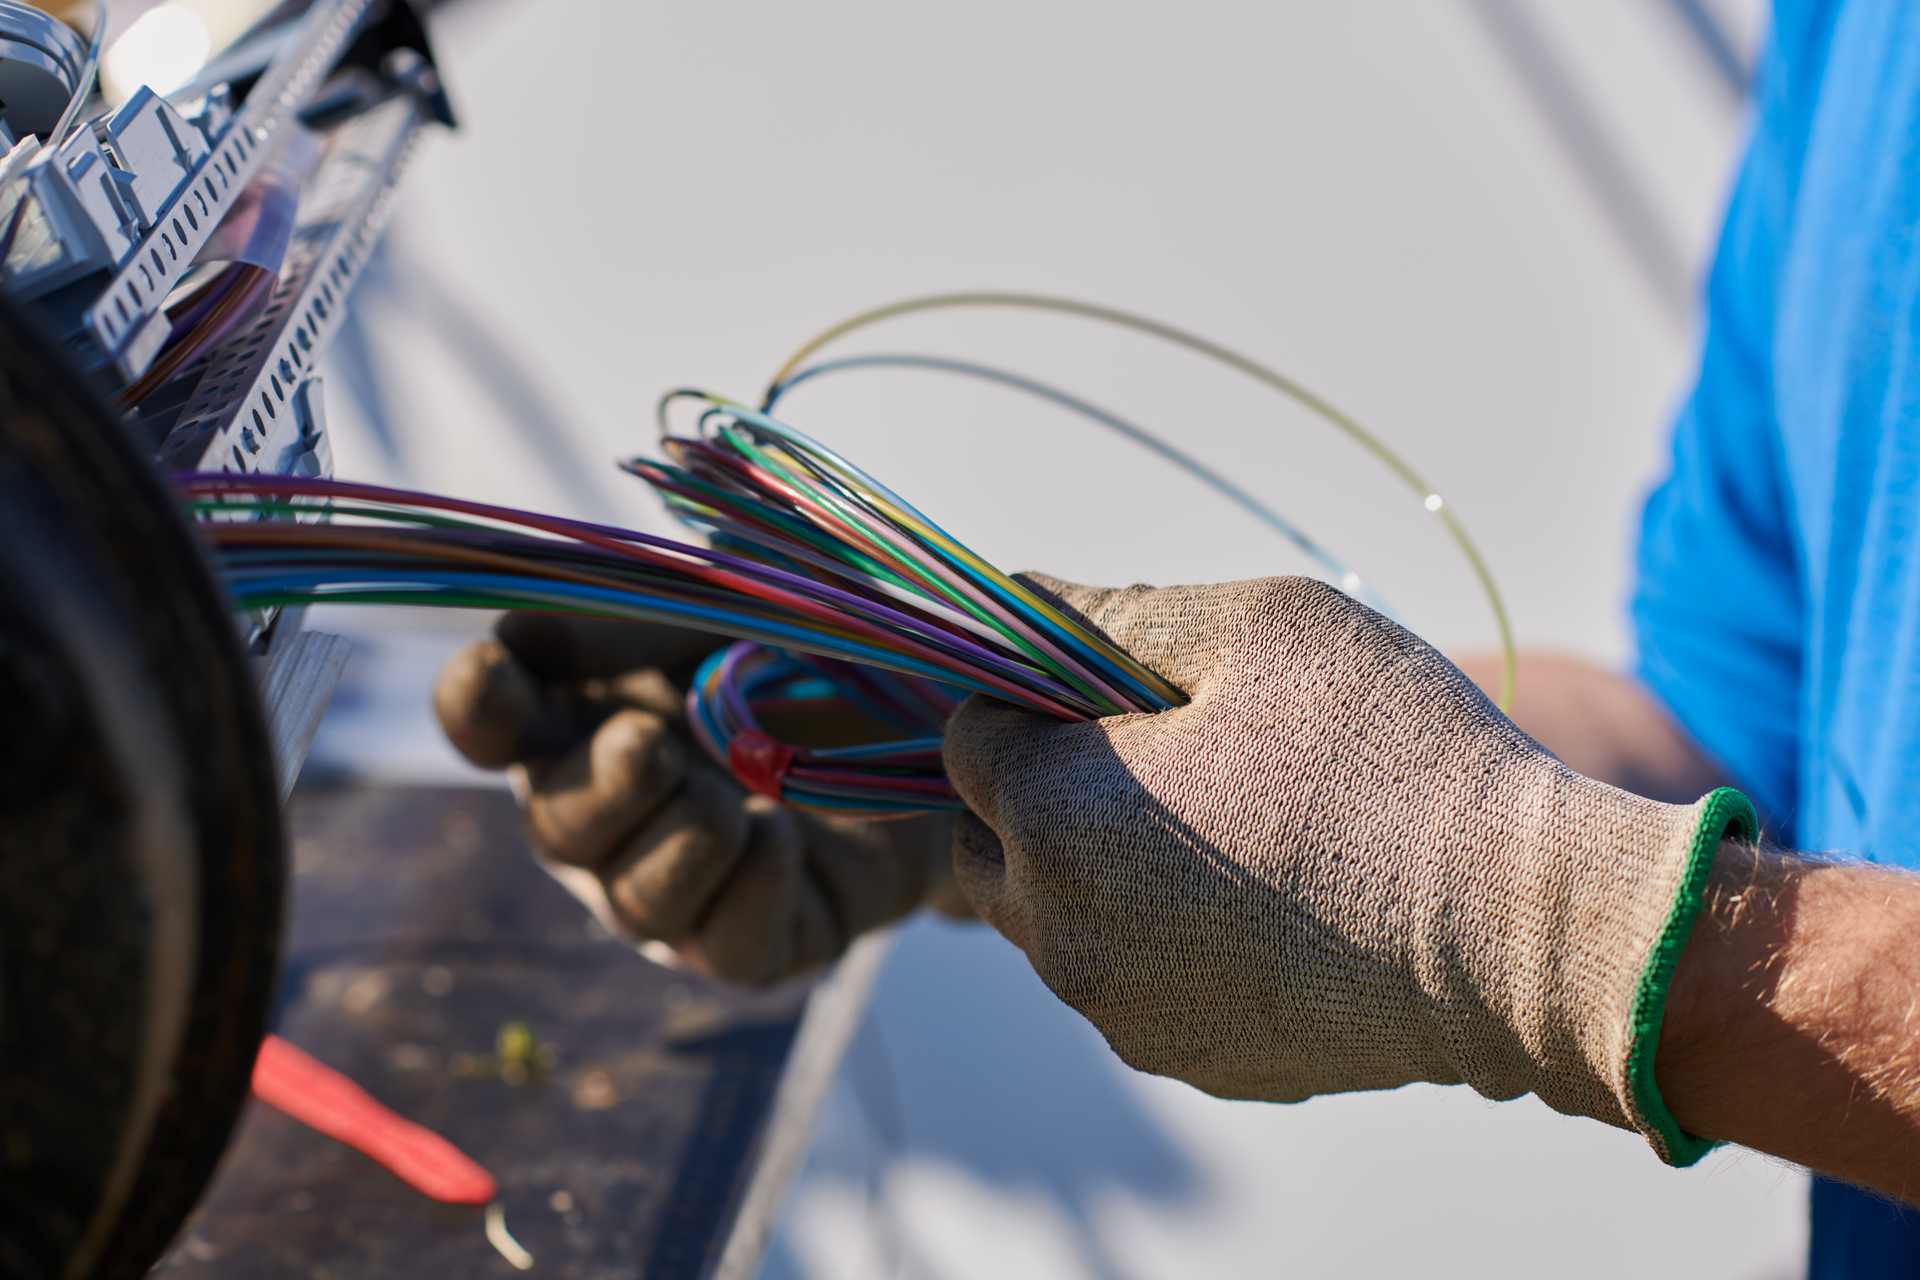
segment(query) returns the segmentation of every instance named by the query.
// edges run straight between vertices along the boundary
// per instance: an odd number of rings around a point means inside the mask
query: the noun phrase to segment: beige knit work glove
[[[448,662],[435,687],[435,710],[455,747],[482,767],[513,767],[531,841],[546,867],[608,924],[661,959],[736,982],[764,984],[827,964],[858,934],[906,915],[925,902],[953,913],[967,911],[952,886],[950,820],[930,817],[874,822],[809,814],[748,792],[702,751],[685,726],[685,686],[702,657],[725,641],[679,628],[532,614],[508,614],[492,639],[471,645]],[[848,730],[839,723],[773,726],[774,731]]]
[[[1691,1163],[1711,1145],[1680,1132],[1654,1086],[1653,1064],[1668,987],[1720,839],[1756,836],[1751,806],[1727,789],[1689,807],[1652,803],[1573,773],[1511,724],[1471,682],[1421,639],[1328,586],[1300,577],[1170,589],[1099,590],[1026,577],[1191,697],[1180,709],[1069,725],[978,695],[961,706],[946,735],[946,769],[973,811],[956,825],[956,874],[975,908],[1024,951],[1047,986],[1096,1025],[1125,1062],[1226,1097],[1290,1102],[1332,1092],[1463,1081],[1494,1100],[1533,1092],[1555,1109],[1638,1131],[1672,1164]]]

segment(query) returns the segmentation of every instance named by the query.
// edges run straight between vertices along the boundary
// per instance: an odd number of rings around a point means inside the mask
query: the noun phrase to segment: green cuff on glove
[[[1719,843],[1728,837],[1756,841],[1760,832],[1754,808],[1744,795],[1731,788],[1718,788],[1701,802],[1699,815],[1671,913],[1653,947],[1634,994],[1628,1066],[1628,1087],[1648,1139],[1663,1160],[1674,1167],[1689,1167],[1720,1143],[1682,1132],[1659,1092],[1654,1070],[1669,989],[1680,957],[1704,902],[1705,889]]]

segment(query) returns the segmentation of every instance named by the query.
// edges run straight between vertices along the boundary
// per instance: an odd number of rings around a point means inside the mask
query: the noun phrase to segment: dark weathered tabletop
[[[693,1278],[709,1265],[737,1201],[806,997],[804,986],[744,994],[657,966],[611,938],[527,857],[511,797],[486,789],[302,788],[290,810],[295,874],[279,1034],[354,1079],[392,1109],[445,1135],[498,1177],[508,1229],[535,1258],[535,1276]],[[393,1277],[519,1275],[485,1239],[481,1209],[433,1204],[366,1158],[253,1102],[196,1217],[159,1270],[172,1280],[235,1276]]]

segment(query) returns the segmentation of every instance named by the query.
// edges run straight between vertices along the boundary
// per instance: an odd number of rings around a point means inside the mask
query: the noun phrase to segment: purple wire
[[[203,337],[181,362],[183,370],[216,346],[232,333],[253,323],[263,311],[274,286],[278,283],[277,276],[263,268],[252,268],[242,265],[234,269],[235,283],[226,290],[230,293],[234,289],[245,289],[245,300],[233,310],[226,320]]]
[[[179,317],[172,320],[168,346],[190,332],[237,284],[241,275],[237,264],[229,264],[220,271],[214,280],[187,302],[186,307]]]
[[[736,674],[742,661],[760,647],[742,642],[731,645],[716,674],[724,708],[732,719],[735,727],[758,725],[743,695]]]
[[[644,545],[653,544],[677,551],[693,550],[723,568],[814,596],[835,607],[846,610],[848,602],[857,603],[869,618],[893,625],[935,646],[960,650],[966,658],[992,666],[998,673],[1024,681],[1041,681],[1058,694],[1071,698],[1072,691],[1041,673],[977,643],[962,632],[899,611],[884,602],[801,575],[792,574],[756,560],[613,527],[566,521],[570,525]],[[558,546],[552,539],[512,533],[491,534],[468,530],[442,530],[440,534],[450,540],[523,549],[537,553]],[[854,664],[846,664],[849,671],[862,670]],[[715,588],[714,595],[725,595],[724,590]]]

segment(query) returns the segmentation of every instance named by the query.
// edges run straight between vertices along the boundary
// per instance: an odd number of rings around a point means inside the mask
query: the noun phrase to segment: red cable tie
[[[367,1155],[415,1189],[435,1200],[457,1204],[486,1204],[495,1198],[498,1187],[493,1175],[443,1137],[392,1112],[346,1076],[320,1062],[279,1036],[268,1034],[262,1042],[252,1076],[253,1096],[300,1122]]]
[[[736,778],[752,792],[777,800],[782,799],[783,784],[797,754],[796,748],[777,740],[759,728],[746,728],[735,734],[727,744],[728,763]]]

